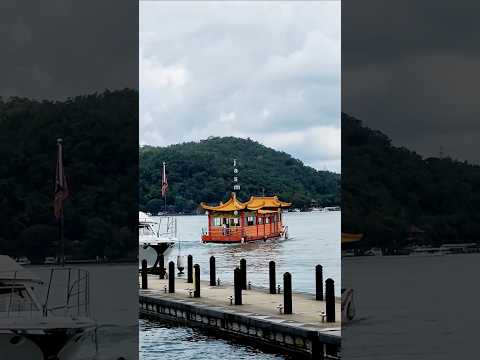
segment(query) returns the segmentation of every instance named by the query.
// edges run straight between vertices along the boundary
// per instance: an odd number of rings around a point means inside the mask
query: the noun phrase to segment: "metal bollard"
[[[216,286],[216,279],[215,281],[216,275],[216,271],[215,258],[216,257],[212,256],[210,258],[210,286]]]
[[[187,260],[187,283],[193,283],[193,259],[192,255],[188,255]]]
[[[142,289],[148,289],[148,285],[147,268],[147,260],[143,259],[142,261],[141,276],[142,282],[141,280],[142,285]]]
[[[196,298],[200,297],[200,289],[201,285],[200,280],[200,266],[197,264],[195,264],[194,267],[194,290],[194,297]]]
[[[247,288],[247,274],[246,265],[246,261],[245,259],[241,259],[240,262],[240,271],[241,277],[240,279],[241,287],[244,290],[248,289]]]
[[[334,284],[334,280],[330,278],[328,278],[325,282],[325,286],[326,318],[327,322],[335,322],[335,303]]]
[[[316,291],[316,300],[322,301],[324,300],[323,287],[323,268],[321,265],[317,265],[315,268]]]
[[[235,305],[242,305],[242,276],[241,271],[237,266],[234,271],[234,299]]]
[[[288,272],[286,272],[283,277],[284,287],[284,314],[292,314],[292,285],[291,274]]]
[[[169,282],[169,293],[174,293],[175,291],[175,272],[174,274],[175,269],[175,265],[173,261],[170,261],[169,264],[169,274],[168,278]]]
[[[275,263],[274,261],[270,261],[269,264],[269,282],[270,294],[276,294],[276,288],[275,290],[276,284],[276,278],[275,267]]]

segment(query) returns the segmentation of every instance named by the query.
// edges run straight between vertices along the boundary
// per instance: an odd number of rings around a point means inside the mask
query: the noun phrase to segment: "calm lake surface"
[[[180,248],[174,248],[167,257],[167,261],[171,260],[176,261],[177,254],[192,255],[194,262],[201,266],[201,279],[209,280],[209,258],[213,255],[216,259],[217,275],[222,281],[233,282],[233,269],[239,265],[240,259],[245,258],[247,262],[247,279],[254,286],[268,286],[268,264],[270,260],[276,261],[277,275],[277,282],[283,286],[282,273],[291,272],[293,289],[297,291],[315,293],[315,265],[322,264],[325,278],[331,277],[335,282],[335,291],[339,297],[341,290],[341,264],[340,260],[341,212],[313,212],[309,213],[285,213],[284,221],[289,229],[289,240],[258,242],[238,245],[202,244],[200,240],[202,227],[207,227],[207,216],[178,216],[178,235],[181,242]],[[196,359],[203,360],[256,358],[254,359],[288,359],[283,356],[264,353],[250,347],[212,338],[199,331],[181,327],[175,327],[159,322],[140,320],[140,358],[146,360],[162,359],[167,356],[177,359]]]
[[[66,265],[65,268],[82,269],[89,271],[90,277],[90,303],[91,317],[98,322],[98,352],[95,357],[93,342],[86,341],[82,350],[74,360],[116,360],[122,357],[126,360],[138,359],[138,268],[136,264],[123,265]],[[52,286],[49,304],[53,305],[63,303],[65,293],[66,277],[56,270]],[[51,266],[45,265],[26,266],[30,271],[40,276],[44,281],[48,282]],[[46,287],[39,289],[39,297],[43,300]]]
[[[480,268],[480,254],[463,254],[439,256],[396,256],[344,258],[342,266],[344,287],[354,287],[357,318],[342,331],[342,354],[345,359],[362,360],[377,360],[430,359],[442,360],[453,359],[473,359],[472,354],[478,353],[478,326],[480,319],[478,308],[480,293],[478,285],[478,276]]]

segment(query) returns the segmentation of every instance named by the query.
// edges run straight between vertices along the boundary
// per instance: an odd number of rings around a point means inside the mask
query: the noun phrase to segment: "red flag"
[[[163,164],[163,169],[162,186],[162,197],[165,197],[167,192],[168,186],[168,182],[166,173],[165,162]]]
[[[54,200],[54,214],[57,220],[62,216],[63,212],[63,202],[69,195],[68,187],[64,170],[63,163],[63,158],[62,139],[57,140],[58,151],[56,171],[55,191]]]

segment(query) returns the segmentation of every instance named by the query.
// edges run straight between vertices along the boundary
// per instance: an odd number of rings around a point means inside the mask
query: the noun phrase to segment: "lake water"
[[[233,245],[211,244],[202,244],[200,240],[202,227],[206,227],[207,216],[178,216],[178,235],[181,242],[180,255],[193,255],[193,261],[201,266],[201,279],[209,280],[209,258],[213,255],[216,259],[217,276],[223,281],[233,282],[233,269],[239,265],[240,259],[245,258],[247,262],[247,279],[255,286],[268,286],[268,265],[270,260],[275,260],[277,271],[277,283],[282,284],[282,274],[287,271],[292,274],[292,286],[295,291],[315,293],[315,265],[322,264],[325,278],[331,277],[335,282],[335,291],[338,296],[341,291],[341,264],[340,260],[341,212],[313,212],[309,213],[286,213],[283,220],[289,229],[289,239],[281,241],[270,241]],[[172,356],[177,359],[242,359],[252,357],[256,359],[285,359],[285,357],[260,352],[252,348],[226,341],[214,339],[196,330],[179,327],[174,327],[158,322],[140,320],[140,359],[153,360]],[[172,250],[166,259],[175,261],[179,251],[178,247]]]
[[[138,271],[136,263],[128,265],[93,265],[65,266],[77,269],[83,269],[88,271],[90,275],[90,302],[91,317],[98,322],[98,353],[94,355],[94,347],[92,342],[86,342],[78,356],[74,360],[116,360],[122,357],[126,360],[133,360],[138,359]],[[66,277],[56,271],[49,298],[49,304],[60,304],[65,299],[58,299],[65,295]],[[51,266],[26,266],[29,270],[40,276],[44,281],[48,282]],[[44,298],[45,287],[39,290],[40,298]]]
[[[442,360],[453,359],[473,359],[478,357],[471,354],[478,354],[478,325],[480,321],[480,314],[477,310],[480,297],[480,289],[477,284],[480,267],[480,254],[464,254],[460,255],[430,256],[401,256],[344,258],[342,264],[343,286],[354,288],[357,313],[357,318],[342,331],[342,354],[345,359],[360,360],[377,360],[430,359]]]

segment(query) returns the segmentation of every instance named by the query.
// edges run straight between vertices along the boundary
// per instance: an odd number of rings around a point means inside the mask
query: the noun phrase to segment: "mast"
[[[162,185],[162,195],[164,198],[164,211],[165,215],[167,211],[167,194],[168,182],[166,174],[166,164],[167,163],[163,162]]]
[[[233,192],[236,196],[236,191],[240,191],[240,186],[238,183],[238,172],[236,159],[233,159]]]
[[[63,150],[62,145],[63,141],[60,137],[57,140],[57,149],[58,153],[57,156],[56,175],[55,184],[54,207],[54,213],[58,223],[59,239],[60,244],[61,248],[60,261],[61,265],[64,266],[65,260],[64,226],[64,214],[63,203],[68,196],[68,187],[65,175],[63,163]]]

